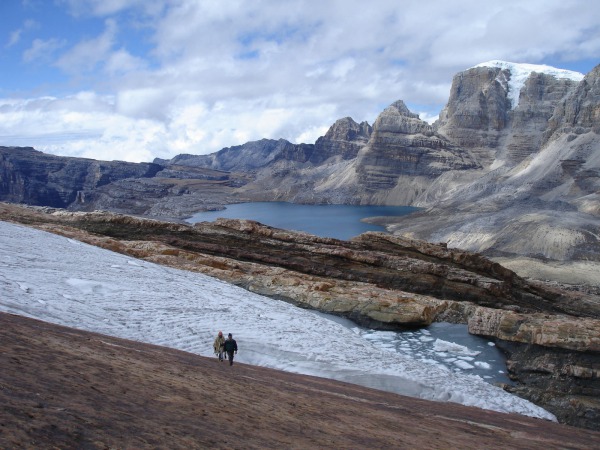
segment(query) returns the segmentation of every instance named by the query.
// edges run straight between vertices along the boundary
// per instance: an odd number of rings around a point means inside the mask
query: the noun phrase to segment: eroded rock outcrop
[[[12,202],[63,208],[75,203],[84,204],[94,190],[120,180],[131,178],[138,179],[145,179],[154,177],[162,167],[149,163],[129,163],[115,160],[111,162],[80,158],[66,158],[45,154],[30,148],[0,147],[0,199]]]
[[[310,235],[271,228],[251,221],[228,220],[191,226],[99,212],[85,213],[54,211],[51,215],[0,203],[2,217],[68,236],[115,251],[178,268],[206,273],[258,293],[292,302],[300,306],[345,316],[365,325],[383,329],[424,326],[435,321],[468,323],[470,332],[492,338],[509,356],[509,373],[518,383],[512,390],[546,408],[564,422],[597,429],[600,423],[597,419],[600,409],[600,302],[597,297],[562,291],[523,280],[512,272],[476,254],[450,249],[445,246],[409,240],[379,233],[368,233],[350,242],[321,238]]]
[[[454,76],[448,103],[441,113],[438,121],[434,124],[434,128],[456,145],[471,151],[485,168],[493,163],[497,166],[506,164],[512,166],[521,162],[528,156],[539,151],[543,142],[543,136],[548,127],[548,121],[553,115],[555,109],[580,82],[574,75],[557,71],[543,72],[546,68],[539,66],[518,65],[499,61],[492,61],[469,69]]]
[[[594,68],[577,86],[568,97],[563,99],[557,106],[552,117],[549,121],[546,137],[548,140],[556,133],[566,134],[570,133],[577,134],[582,134],[591,131],[600,135],[600,65]]]
[[[360,148],[367,144],[372,132],[372,128],[367,122],[357,123],[350,117],[346,117],[335,122],[330,128],[325,135],[317,139],[314,151],[310,158],[310,162],[314,164],[319,164],[331,158],[339,157],[344,160],[352,159],[356,157]]]
[[[472,136],[473,142],[464,142],[485,166],[484,158],[488,158],[489,168],[471,180],[464,176],[451,184],[443,176],[435,182],[451,188],[445,192],[437,185],[436,195],[427,196],[431,210],[399,219],[389,229],[417,238],[446,242],[451,246],[485,253],[489,256],[520,256],[561,261],[600,261],[600,240],[597,232],[600,214],[600,137],[598,133],[599,89],[600,68],[594,69],[580,81],[565,77],[533,72],[525,79],[519,91],[520,95],[509,100],[512,73],[506,68],[477,67],[456,76],[446,116],[442,115],[436,130],[452,141],[463,135]],[[489,100],[496,106],[504,90],[506,120],[486,120],[486,139],[494,139],[496,147],[477,138],[479,131],[468,128],[476,119],[463,119],[464,115],[475,117],[490,115]],[[481,148],[487,149],[487,156],[478,153]],[[483,76],[486,83],[473,82]],[[476,98],[487,99],[480,105]]]
[[[368,144],[359,153],[354,165],[357,176],[355,182],[360,188],[361,203],[412,204],[434,179],[447,171],[476,169],[480,166],[468,153],[461,150],[442,137],[435,134],[431,126],[419,119],[418,115],[411,113],[401,100],[386,108],[380,115],[373,126],[373,132]]]

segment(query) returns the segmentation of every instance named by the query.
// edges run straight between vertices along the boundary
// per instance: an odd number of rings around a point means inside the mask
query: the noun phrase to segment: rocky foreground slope
[[[600,429],[600,299],[594,295],[565,291],[520,278],[513,272],[479,255],[424,242],[404,239],[380,233],[368,233],[350,241],[320,238],[311,235],[270,228],[251,221],[223,220],[191,226],[99,212],[91,213],[75,213],[57,210],[50,213],[0,203],[0,215],[3,219],[18,222],[75,238],[105,248],[174,267],[206,273],[258,293],[292,302],[301,306],[341,315],[375,328],[390,329],[425,326],[435,321],[467,322],[470,332],[491,338],[508,354],[508,374],[519,383],[514,387],[505,387],[555,414],[562,422],[593,429]]]
[[[498,413],[449,403],[429,402],[320,378],[299,375],[239,364],[230,367],[215,360],[175,350],[68,328],[2,313],[0,321],[0,448],[229,448],[506,448],[587,449],[598,448],[600,433],[522,416]]]

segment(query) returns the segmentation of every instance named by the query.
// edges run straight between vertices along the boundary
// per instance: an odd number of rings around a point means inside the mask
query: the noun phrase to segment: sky
[[[16,314],[66,326],[168,347],[214,358],[212,344],[219,330],[233,334],[240,348],[234,361],[298,373],[323,377],[430,400],[453,402],[508,413],[516,413],[556,421],[555,415],[468,372],[479,366],[484,372],[491,369],[491,364],[479,358],[483,351],[434,337],[426,330],[411,333],[404,342],[396,342],[395,333],[369,330],[365,333],[291,304],[261,296],[196,272],[173,269],[105,250],[54,234],[0,221],[0,281],[2,288],[0,311]],[[431,351],[415,350],[416,341],[431,342]],[[324,340],[335,342],[335,346],[323,345]]]
[[[446,103],[454,74],[489,60],[546,65],[586,73],[600,62],[600,2],[585,0],[505,0],[499,3],[476,0],[371,0],[285,0],[1,0],[0,9],[0,146],[28,146],[57,155],[140,162],[182,154],[209,154],[223,148],[265,138],[285,139],[295,143],[314,143],[338,118],[349,117],[372,124],[383,109],[397,100],[404,100],[410,110],[431,122]]]

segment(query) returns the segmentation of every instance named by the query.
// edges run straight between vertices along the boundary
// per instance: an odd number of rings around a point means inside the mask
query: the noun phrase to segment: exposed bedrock
[[[506,390],[529,400],[555,414],[560,422],[596,430],[600,429],[600,354],[596,352],[574,352],[562,348],[534,345],[513,341],[496,340],[496,344],[507,356],[507,368],[510,377],[518,382],[514,386],[505,386]]]
[[[506,386],[507,390],[528,399],[552,412],[563,422],[593,429],[600,429],[600,321],[595,319],[585,319],[562,315],[532,314],[528,315],[480,307],[473,309],[468,319],[468,327],[470,333],[494,338],[497,345],[507,356],[507,368],[510,377],[519,383],[515,386]]]
[[[6,201],[63,208],[75,203],[85,202],[85,193],[90,192],[117,181],[129,178],[134,178],[142,180],[154,177],[162,167],[152,163],[131,163],[120,161],[99,161],[83,158],[67,158],[45,154],[28,147],[21,148],[11,147],[0,147],[0,198]]]
[[[76,213],[59,210],[49,214],[12,205],[0,204],[0,214],[4,220],[12,220],[81,240],[104,248],[173,267],[204,273],[264,295],[288,301],[300,306],[348,317],[363,325],[381,329],[396,329],[425,326],[435,321],[467,323],[470,332],[493,339],[509,356],[508,371],[519,385],[508,388],[550,410],[563,422],[599,430],[600,352],[600,304],[597,297],[550,288],[524,280],[509,270],[477,254],[447,248],[443,245],[401,238],[381,233],[366,233],[351,241],[341,241],[267,227],[256,222],[241,220],[223,220],[191,226],[99,212]]]

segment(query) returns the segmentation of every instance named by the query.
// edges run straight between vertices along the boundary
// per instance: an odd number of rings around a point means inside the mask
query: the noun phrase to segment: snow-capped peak
[[[520,92],[525,82],[532,72],[542,73],[562,79],[568,79],[579,82],[584,78],[584,74],[574,71],[556,68],[546,65],[540,65],[520,63],[515,63],[498,60],[494,60],[481,63],[472,68],[483,67],[501,68],[509,71],[511,75],[509,80],[504,80],[508,85],[508,97],[511,101],[512,109],[517,108]]]

